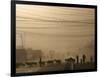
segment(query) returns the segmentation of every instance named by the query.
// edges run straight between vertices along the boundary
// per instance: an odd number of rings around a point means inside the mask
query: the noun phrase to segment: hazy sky
[[[21,5],[17,4],[16,7],[16,33],[17,31],[16,38],[17,48],[22,46],[22,42],[24,48],[41,49],[44,53],[45,55],[50,54],[48,55],[56,55],[57,52],[57,56],[54,57],[56,58],[65,58],[67,54],[67,56],[73,56],[85,54],[88,56],[93,55],[94,53],[94,9],[86,8],[82,8],[64,7],[60,7],[50,6],[52,7],[47,6],[31,5]],[[48,52],[51,51],[53,52]],[[60,57],[57,57],[58,56]]]

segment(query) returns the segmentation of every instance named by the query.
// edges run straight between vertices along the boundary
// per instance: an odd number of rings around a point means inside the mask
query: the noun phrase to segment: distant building
[[[30,63],[39,62],[40,56],[42,55],[42,51],[41,50],[37,50],[27,49],[28,50],[24,49],[16,49],[16,63]]]
[[[23,49],[19,48],[21,49],[16,49],[16,63],[25,63],[27,60],[27,53],[25,49]]]
[[[41,50],[37,50],[27,49],[27,62],[39,62],[40,58],[42,54],[42,51]]]

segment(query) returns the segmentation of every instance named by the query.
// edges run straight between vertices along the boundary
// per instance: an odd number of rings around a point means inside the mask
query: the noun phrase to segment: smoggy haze
[[[52,51],[53,54],[55,58],[59,58],[62,59],[66,57],[67,56],[73,56],[85,54],[89,56],[94,56],[94,25],[95,27],[94,22],[94,9],[82,8],[64,7],[58,7],[50,6],[52,7],[47,6],[29,5],[21,5],[17,4],[16,7],[16,43],[17,48],[22,47],[22,44],[24,48],[41,49],[43,52],[45,57],[48,55],[50,55],[50,52],[48,51]],[[54,51],[56,52],[53,53],[53,51]],[[55,54],[58,53],[57,55]],[[22,41],[23,39],[23,43]]]

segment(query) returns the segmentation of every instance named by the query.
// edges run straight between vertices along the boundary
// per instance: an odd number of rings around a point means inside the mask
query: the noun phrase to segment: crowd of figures
[[[60,60],[55,59],[55,60],[42,61],[42,58],[40,57],[38,62],[28,62],[16,63],[16,67],[17,69],[20,68],[18,69],[28,67],[30,68],[39,67],[43,69],[43,67],[50,68],[50,67],[54,67],[54,69],[50,69],[51,70],[53,71],[55,69],[60,70],[79,70],[90,69],[94,69],[95,68],[95,64],[91,55],[90,60],[89,62],[86,61],[86,57],[84,54],[80,60],[78,55],[77,57],[76,55],[76,58],[72,58],[72,57],[65,59],[65,62],[63,62]],[[47,70],[45,71],[49,71],[49,69]]]

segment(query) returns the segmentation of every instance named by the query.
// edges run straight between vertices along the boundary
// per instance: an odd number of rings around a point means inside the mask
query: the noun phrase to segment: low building
[[[25,63],[27,60],[27,53],[25,49],[23,49],[19,48],[21,49],[16,49],[16,63],[20,64],[21,63]]]
[[[16,49],[16,63],[19,64],[21,63],[26,64],[24,63],[29,64],[39,62],[40,58],[42,54],[41,50],[37,50],[27,49],[23,49],[19,48],[21,49]]]
[[[42,51],[41,50],[37,50],[27,49],[27,62],[39,62],[40,58],[42,54]]]

